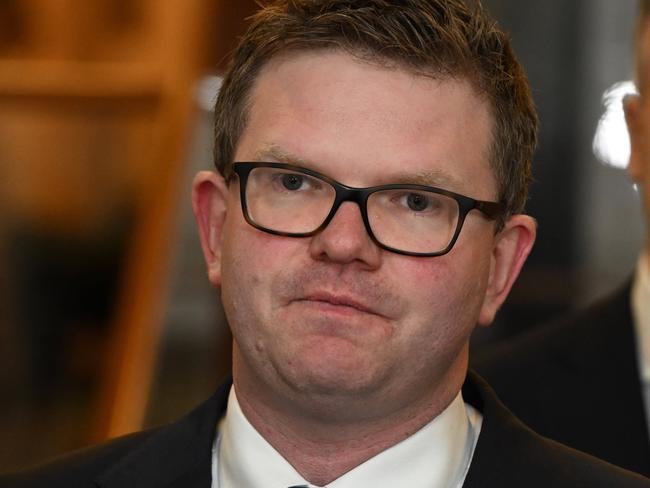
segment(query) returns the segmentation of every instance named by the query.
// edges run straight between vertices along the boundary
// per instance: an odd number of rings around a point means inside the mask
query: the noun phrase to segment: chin
[[[296,392],[319,395],[340,396],[357,395],[376,390],[385,384],[385,375],[381,373],[375,358],[371,361],[373,355],[368,353],[361,353],[353,348],[340,348],[334,351],[330,350],[326,347],[322,347],[319,351],[315,351],[310,354],[300,356],[299,361],[293,361],[283,374],[282,368],[278,369],[285,380]]]

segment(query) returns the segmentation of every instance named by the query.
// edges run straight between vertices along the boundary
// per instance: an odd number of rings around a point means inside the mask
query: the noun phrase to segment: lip
[[[303,301],[320,303],[334,307],[338,307],[350,309],[360,312],[379,316],[383,317],[383,315],[373,308],[357,298],[343,294],[335,294],[322,291],[310,293],[298,299],[297,301]]]

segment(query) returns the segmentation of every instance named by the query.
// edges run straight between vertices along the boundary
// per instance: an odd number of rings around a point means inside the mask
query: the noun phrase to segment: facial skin
[[[292,446],[308,439],[319,446],[314,458],[323,459],[323,445],[335,445],[350,466],[336,466],[341,473],[410,434],[441,412],[457,394],[466,374],[468,338],[476,323],[488,325],[507,294],[533,244],[536,226],[531,218],[521,215],[511,218],[503,231],[495,235],[495,223],[472,210],[454,247],[448,255],[425,258],[400,255],[377,248],[366,233],[357,204],[345,202],[326,229],[310,238],[287,238],[264,233],[248,225],[242,216],[237,179],[227,188],[220,175],[200,173],[195,180],[194,205],[211,282],[221,288],[223,304],[235,338],[233,373],[238,399],[250,422],[303,474],[311,468],[292,457]],[[464,80],[438,80],[364,63],[342,52],[300,52],[271,60],[259,76],[252,95],[250,117],[236,150],[236,161],[286,161],[316,170],[345,184],[358,187],[418,180],[482,200],[497,200],[496,184],[488,163],[491,123],[488,105]],[[353,454],[344,451],[362,443],[372,448]],[[333,477],[311,476],[323,482]]]
[[[650,254],[650,73],[648,73],[650,52],[650,22],[646,22],[638,43],[637,48],[640,54],[637,58],[641,64],[636,68],[641,75],[640,80],[641,86],[639,86],[640,96],[627,98],[625,102],[625,113],[630,136],[631,150],[630,161],[627,170],[630,177],[638,186],[642,196],[646,221],[647,236],[646,241],[646,252]]]

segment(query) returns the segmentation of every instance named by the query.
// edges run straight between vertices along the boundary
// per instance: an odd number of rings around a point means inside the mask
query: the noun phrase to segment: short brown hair
[[[230,176],[232,160],[239,138],[245,127],[251,89],[262,67],[274,56],[290,50],[307,50],[330,49],[341,50],[376,64],[397,66],[425,76],[466,78],[489,101],[493,116],[493,139],[490,149],[490,162],[498,186],[499,200],[505,204],[508,216],[523,211],[531,178],[531,162],[537,139],[537,116],[527,79],[512,50],[508,37],[487,14],[478,0],[469,6],[461,0],[277,0],[263,8],[256,14],[234,53],[215,106],[215,165],[224,176]]]
[[[635,67],[637,86],[637,90],[644,90],[647,76],[648,63],[646,59],[648,55],[647,48],[644,48],[643,43],[646,36],[650,21],[650,0],[639,0],[639,12],[637,20],[635,43]]]

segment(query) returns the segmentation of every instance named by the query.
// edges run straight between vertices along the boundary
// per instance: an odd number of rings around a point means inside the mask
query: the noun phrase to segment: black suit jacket
[[[225,413],[229,384],[222,387],[212,398],[182,419],[168,426],[118,439],[99,446],[80,451],[28,471],[0,478],[0,487],[84,488],[89,487],[116,488],[130,487],[145,488],[161,487],[209,488],[211,480],[211,448],[216,431],[217,420]],[[599,487],[650,487],[650,481],[544,438],[536,434],[522,424],[502,405],[484,381],[471,372],[463,388],[464,399],[481,411],[484,417],[480,435],[464,487],[469,488],[496,487],[500,488]]]
[[[475,369],[486,378],[504,403],[524,422],[539,433],[628,469],[650,476],[650,444],[644,408],[631,311],[630,294],[631,282],[608,297],[578,313],[495,347],[473,361]]]

